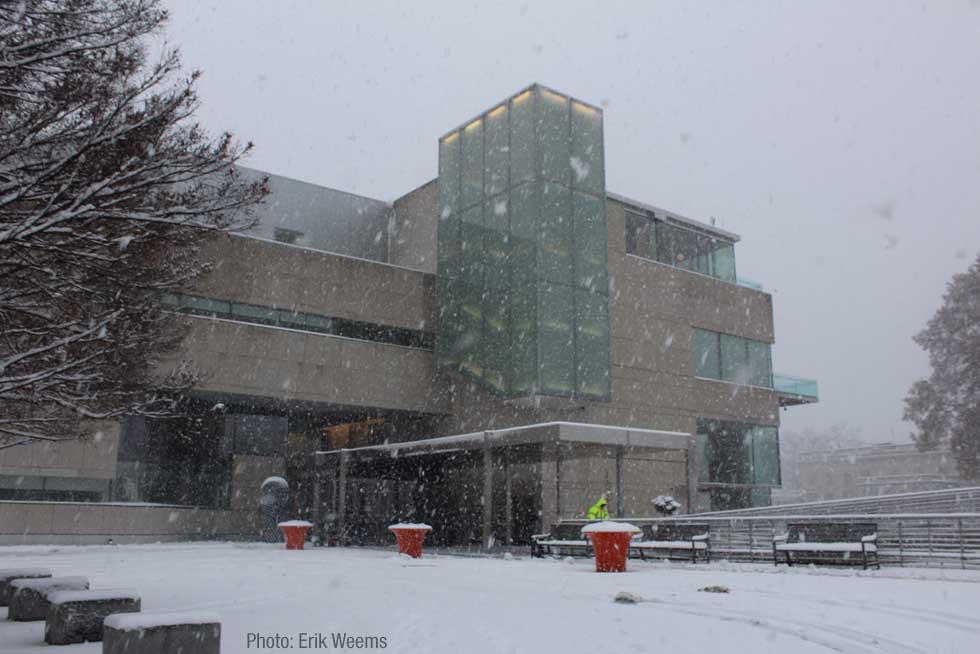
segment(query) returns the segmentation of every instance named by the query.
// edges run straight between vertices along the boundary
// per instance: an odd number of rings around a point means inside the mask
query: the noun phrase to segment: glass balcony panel
[[[803,378],[782,374],[773,374],[773,387],[777,392],[792,395],[796,395],[815,398],[819,398],[818,385],[816,380]]]

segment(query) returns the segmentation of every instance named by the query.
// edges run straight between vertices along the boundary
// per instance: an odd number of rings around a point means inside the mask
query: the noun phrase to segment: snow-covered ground
[[[758,564],[701,564],[630,561],[628,573],[596,574],[589,559],[570,560],[436,556],[411,561],[387,551],[331,548],[284,551],[281,545],[216,543],[80,547],[0,547],[0,568],[44,566],[59,575],[88,575],[94,588],[136,588],[142,593],[144,611],[203,610],[219,613],[223,622],[222,652],[301,651],[300,634],[339,634],[385,638],[386,651],[434,654],[531,652],[539,654],[655,652],[672,654],[718,652],[736,654],[841,652],[847,654],[963,653],[980,651],[980,573],[954,570],[886,569],[879,571],[774,567]],[[100,652],[100,643],[50,648],[43,644],[43,623],[13,623],[5,620],[6,608],[0,608],[0,650],[3,654]],[[288,647],[260,648],[249,642],[249,634],[289,638]],[[624,591],[642,599],[637,605],[614,603],[613,598]],[[701,592],[700,587],[728,586],[728,594]],[[314,639],[307,651],[335,647]]]

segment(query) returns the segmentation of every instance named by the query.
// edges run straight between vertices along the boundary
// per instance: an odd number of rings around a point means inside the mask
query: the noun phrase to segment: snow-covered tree
[[[972,266],[964,273],[955,275],[947,287],[942,306],[930,320],[925,329],[914,337],[915,342],[928,352],[932,371],[930,377],[914,384],[905,400],[905,419],[912,421],[919,429],[911,436],[921,449],[929,449],[948,441],[964,479],[980,478],[980,255]]]
[[[196,254],[204,239],[248,225],[250,208],[267,193],[266,182],[245,183],[233,166],[252,146],[239,146],[229,134],[211,137],[191,120],[197,104],[194,89],[197,73],[182,75],[177,51],[167,50],[151,63],[147,47],[168,19],[158,0],[28,0],[0,3],[0,448],[35,439],[74,438],[78,419],[108,418],[128,413],[165,414],[173,410],[173,394],[194,382],[194,372],[182,367],[164,377],[154,374],[154,364],[178,345],[183,329],[160,308],[159,293],[181,288],[205,269]]]

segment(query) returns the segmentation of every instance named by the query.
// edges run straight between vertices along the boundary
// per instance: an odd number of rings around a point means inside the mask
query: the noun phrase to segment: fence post
[[[733,557],[733,549],[734,527],[734,520],[730,518],[729,523],[729,557]]]
[[[899,559],[900,567],[904,567],[903,538],[902,522],[899,518],[898,523],[898,529],[899,551]]]
[[[957,518],[958,530],[958,536],[960,548],[961,565],[961,569],[965,569],[965,552],[963,532],[962,518]]]
[[[932,531],[931,520],[926,520],[927,537],[929,557],[930,565],[931,565],[933,558],[933,548]],[[942,560],[939,567],[942,567]]]
[[[750,561],[754,560],[754,551],[753,528],[753,521],[750,517],[747,521],[748,523],[748,530],[749,552],[749,559]]]

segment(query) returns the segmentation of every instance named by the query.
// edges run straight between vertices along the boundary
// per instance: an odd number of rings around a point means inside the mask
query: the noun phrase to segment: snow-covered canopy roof
[[[316,452],[320,456],[336,455],[342,452],[369,453],[388,453],[395,456],[480,448],[489,443],[491,447],[504,447],[510,445],[552,442],[569,442],[592,443],[663,449],[686,449],[692,437],[689,433],[558,421],[475,432],[457,435],[339,450]]]

